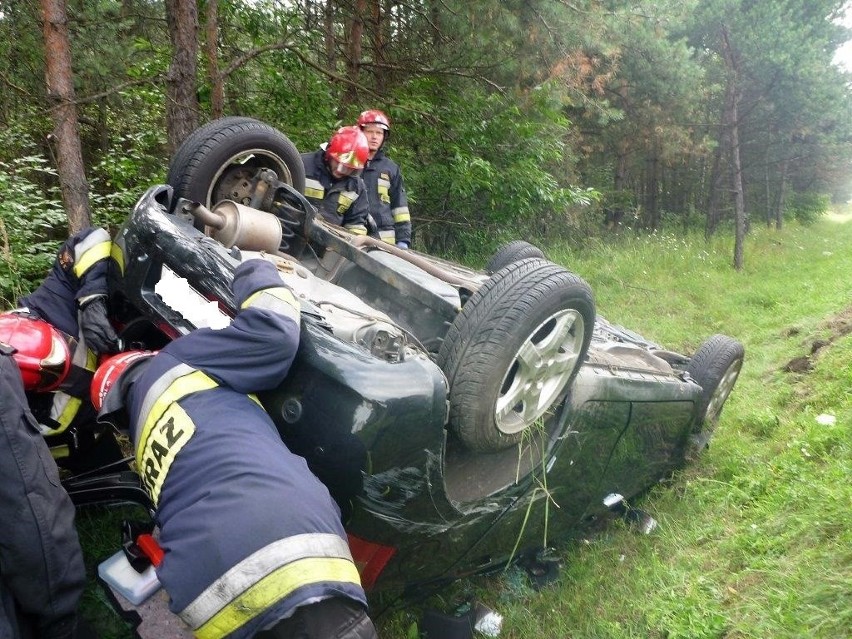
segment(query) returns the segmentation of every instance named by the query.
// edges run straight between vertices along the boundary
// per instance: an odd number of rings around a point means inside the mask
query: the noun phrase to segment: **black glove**
[[[106,296],[101,295],[89,299],[82,305],[80,319],[81,329],[86,345],[98,354],[116,353],[119,349],[119,340],[107,316]]]

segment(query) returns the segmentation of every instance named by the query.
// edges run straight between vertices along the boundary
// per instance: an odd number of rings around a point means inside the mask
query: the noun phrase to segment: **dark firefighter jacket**
[[[364,236],[367,232],[367,217],[369,210],[368,198],[363,180],[358,176],[350,176],[339,179],[335,179],[330,172],[324,159],[325,150],[320,149],[315,152],[302,154],[306,177],[305,186],[305,195],[312,204],[316,206],[326,221],[345,228],[353,234]]]
[[[252,393],[277,387],[287,374],[298,347],[300,307],[272,264],[256,258],[240,265],[235,272],[234,293],[239,310],[231,325],[221,330],[203,328],[173,341],[151,359],[128,392],[128,407],[137,463],[143,482],[156,505],[164,556],[157,575],[171,598],[170,606],[202,639],[248,637],[306,603],[337,595],[367,604],[339,516],[339,510],[326,489],[309,470],[304,459],[289,452],[271,420]]]
[[[13,639],[31,635],[47,638],[71,637],[75,622],[75,612],[84,587],[85,575],[82,553],[74,526],[74,508],[69,497],[60,484],[57,468],[28,408],[19,369],[10,356],[0,355],[0,482],[0,520],[3,524],[3,538],[0,544],[0,637]],[[25,618],[33,622],[35,628],[24,629]]]
[[[60,249],[50,272],[44,281],[34,293],[19,300],[19,305],[30,309],[55,327],[68,335],[75,337],[79,336],[78,313],[78,305],[95,296],[107,294],[107,270],[111,247],[111,240],[106,230],[98,228],[88,228],[69,238]]]
[[[70,237],[60,249],[50,272],[40,286],[31,294],[20,299],[19,306],[27,308],[30,312],[43,319],[78,343],[72,343],[72,368],[67,379],[56,392],[48,394],[29,394],[30,405],[46,436],[64,432],[72,423],[79,424],[94,421],[95,416],[88,400],[90,382],[97,363],[95,353],[89,349],[79,347],[82,337],[78,321],[78,307],[85,302],[108,292],[107,276],[108,262],[112,245],[110,237],[106,230],[99,228],[87,228]]]
[[[379,149],[373,158],[369,160],[362,174],[369,198],[370,213],[377,225],[379,238],[388,243],[404,242],[408,246],[411,242],[411,219],[408,207],[405,187],[399,166],[385,155],[382,149]]]

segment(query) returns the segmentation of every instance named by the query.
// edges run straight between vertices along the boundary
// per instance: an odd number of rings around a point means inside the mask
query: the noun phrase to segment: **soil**
[[[807,347],[809,354],[795,357],[782,367],[782,371],[794,373],[807,373],[813,368],[813,364],[821,350],[838,339],[852,332],[852,307],[848,307],[838,314],[822,322],[817,329],[817,333],[821,334],[828,333],[825,337],[813,340]],[[785,336],[792,337],[801,333],[799,328],[791,328],[785,331]]]

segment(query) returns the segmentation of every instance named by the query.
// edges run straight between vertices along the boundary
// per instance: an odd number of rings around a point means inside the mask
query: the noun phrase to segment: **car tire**
[[[712,437],[723,407],[738,378],[744,359],[744,346],[733,338],[723,335],[714,335],[706,340],[693,355],[686,368],[686,372],[703,389],[696,410],[696,418],[690,442],[693,454],[699,452],[707,447]]]
[[[301,156],[293,143],[282,133],[267,124],[251,118],[239,116],[232,116],[215,120],[194,131],[183,143],[172,158],[166,182],[174,188],[173,203],[180,198],[200,202],[210,208],[220,200],[228,199],[248,205],[246,194],[241,192],[241,186],[246,175],[246,167],[251,167],[252,171],[261,166],[274,170],[280,180],[291,185],[300,192],[304,191],[305,174]]]
[[[501,247],[490,259],[485,267],[485,273],[492,274],[508,265],[526,258],[540,258],[544,259],[546,257],[540,249],[532,244],[523,240],[515,240]]]
[[[556,408],[564,401],[569,387],[586,356],[593,331],[595,310],[591,288],[581,278],[546,260],[531,258],[515,262],[498,271],[472,295],[450,327],[436,359],[450,383],[450,429],[468,449],[478,452],[495,452],[521,442],[528,430],[541,420],[548,421],[558,417]]]

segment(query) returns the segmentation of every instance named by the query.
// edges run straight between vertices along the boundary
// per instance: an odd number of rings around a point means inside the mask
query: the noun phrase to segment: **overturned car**
[[[524,549],[541,546],[545,529],[551,540],[577,529],[606,510],[606,495],[636,496],[706,446],[743,363],[743,346],[722,334],[711,337],[690,357],[669,351],[597,316],[591,289],[580,277],[549,261],[533,245],[516,241],[495,254],[485,273],[347,232],[324,222],[301,194],[305,179],[298,153],[283,133],[250,118],[224,118],[197,130],[174,156],[167,184],[149,188],[114,238],[110,304],[115,323],[128,347],[154,349],[201,326],[224,326],[235,313],[231,284],[234,268],[248,256],[271,260],[302,303],[302,339],[292,370],[280,387],[260,397],[287,446],[303,457],[341,505],[353,553],[367,589],[420,586],[498,567]],[[114,468],[66,479],[66,487],[77,503],[126,498],[148,504],[134,475]]]

